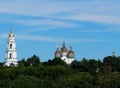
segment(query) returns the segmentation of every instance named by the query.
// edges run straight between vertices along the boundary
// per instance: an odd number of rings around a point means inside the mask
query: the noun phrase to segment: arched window
[[[10,44],[10,48],[12,48],[12,44]]]
[[[10,52],[9,58],[11,59],[12,58],[12,54]]]

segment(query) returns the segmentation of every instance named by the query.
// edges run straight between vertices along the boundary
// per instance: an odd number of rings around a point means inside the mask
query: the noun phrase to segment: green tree
[[[40,62],[40,60],[38,56],[34,55],[30,58],[28,58],[26,62],[28,66],[39,66]]]
[[[94,59],[90,59],[89,62],[89,72],[93,74],[95,74],[98,68],[99,68],[98,63],[98,61]]]
[[[26,61],[27,60],[23,59],[19,61],[18,62],[18,67],[23,67],[27,65]]]
[[[88,72],[89,68],[89,61],[85,58],[83,58],[82,61],[73,61],[71,65],[71,68],[72,66],[75,70],[76,69],[81,72]]]
[[[51,66],[60,65],[67,66],[67,64],[62,60],[60,59],[62,58],[57,57],[52,60],[48,60],[48,63],[47,64]]]
[[[40,88],[39,79],[33,76],[28,76],[20,75],[18,78],[13,81],[13,88]]]
[[[112,72],[113,71],[117,71],[117,58],[114,56],[108,56],[104,58],[103,61],[105,68],[107,67],[111,67]]]

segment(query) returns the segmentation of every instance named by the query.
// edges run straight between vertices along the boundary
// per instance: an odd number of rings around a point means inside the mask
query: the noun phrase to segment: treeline
[[[55,58],[51,60],[49,60],[45,62],[40,62],[40,58],[38,56],[34,55],[31,57],[26,59],[22,59],[22,60],[18,62],[18,67],[14,67],[12,64],[11,67],[5,67],[1,66],[3,65],[1,62],[0,67],[0,88],[119,88],[120,86],[120,57],[112,56],[108,56],[103,59],[103,61],[94,59],[89,59],[84,58],[80,61],[73,61],[73,63],[69,65],[68,65],[63,61],[59,58]]]

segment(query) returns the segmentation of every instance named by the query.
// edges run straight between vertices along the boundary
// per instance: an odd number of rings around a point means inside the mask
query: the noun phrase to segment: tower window
[[[12,48],[12,44],[10,44],[10,48]]]
[[[11,60],[12,56],[12,55],[11,52],[9,57]]]

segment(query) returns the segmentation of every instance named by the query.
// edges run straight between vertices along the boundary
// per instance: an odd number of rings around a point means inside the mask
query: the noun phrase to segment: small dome
[[[55,51],[55,54],[60,53],[60,51]]]
[[[14,36],[12,29],[10,29],[10,32],[9,37],[11,38],[15,37]]]
[[[55,52],[55,57],[60,57],[61,55],[61,54],[58,47],[57,46],[57,50]]]
[[[70,49],[67,54],[67,57],[72,58],[74,58],[74,51],[72,51],[72,47],[70,47]]]

